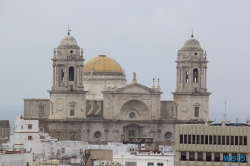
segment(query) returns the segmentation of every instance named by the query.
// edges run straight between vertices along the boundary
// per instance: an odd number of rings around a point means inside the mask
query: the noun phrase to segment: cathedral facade
[[[209,92],[207,92],[207,55],[201,47],[199,41],[192,36],[177,53],[176,82],[176,89],[173,93],[173,101],[165,101],[161,100],[161,89],[159,85],[159,80],[154,80],[155,84],[151,88],[138,83],[136,79],[136,73],[133,73],[133,80],[129,83],[127,83],[125,72],[115,60],[105,55],[100,55],[91,59],[84,65],[83,51],[77,44],[76,40],[68,33],[65,37],[61,39],[59,46],[53,52],[53,71],[53,81],[49,99],[35,98],[24,98],[24,119],[35,119],[39,120],[40,131],[46,132],[50,133],[51,137],[60,140],[70,140],[87,141],[94,144],[104,144],[107,142],[129,142],[130,138],[153,138],[153,143],[164,145],[174,145],[174,125],[182,123],[203,123],[209,120]]]

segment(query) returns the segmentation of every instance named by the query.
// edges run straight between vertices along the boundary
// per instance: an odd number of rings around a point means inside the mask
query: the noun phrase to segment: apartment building
[[[249,166],[250,156],[250,148],[249,144],[250,132],[250,125],[246,124],[232,123],[229,122],[227,123],[223,122],[219,124],[205,124],[201,125],[191,124],[175,125],[175,136],[176,140],[175,143],[176,157],[175,166],[201,166],[205,165],[214,166],[228,166],[229,164],[232,166]]]

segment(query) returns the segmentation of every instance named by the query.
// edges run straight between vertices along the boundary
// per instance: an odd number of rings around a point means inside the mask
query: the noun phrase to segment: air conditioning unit
[[[112,162],[108,161],[106,163],[107,166],[111,165],[111,163]]]
[[[102,165],[104,166],[105,165],[105,161],[102,161],[101,164]]]
[[[120,164],[120,162],[116,162],[116,164],[114,165],[119,166]]]

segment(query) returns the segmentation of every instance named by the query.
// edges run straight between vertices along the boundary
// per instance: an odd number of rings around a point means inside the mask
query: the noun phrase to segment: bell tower
[[[61,39],[59,46],[53,52],[54,55],[52,60],[53,62],[53,79],[52,90],[48,91],[50,94],[51,105],[50,112],[50,119],[76,118],[84,118],[86,115],[84,106],[86,101],[86,93],[83,86],[83,61],[84,63],[83,55],[83,51],[77,44],[75,38],[71,36],[69,32],[65,37]]]
[[[212,93],[207,92],[207,53],[202,49],[198,40],[193,37],[193,34],[190,39],[187,40],[182,48],[178,52],[177,56],[176,79],[176,90],[172,93],[174,96],[174,100],[176,107],[176,118],[182,120],[209,120],[209,95]]]

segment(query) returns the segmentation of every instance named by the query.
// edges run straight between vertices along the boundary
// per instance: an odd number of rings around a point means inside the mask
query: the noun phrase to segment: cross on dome
[[[70,28],[69,25],[67,31],[69,32],[66,34],[70,35],[71,28],[70,30]]]

